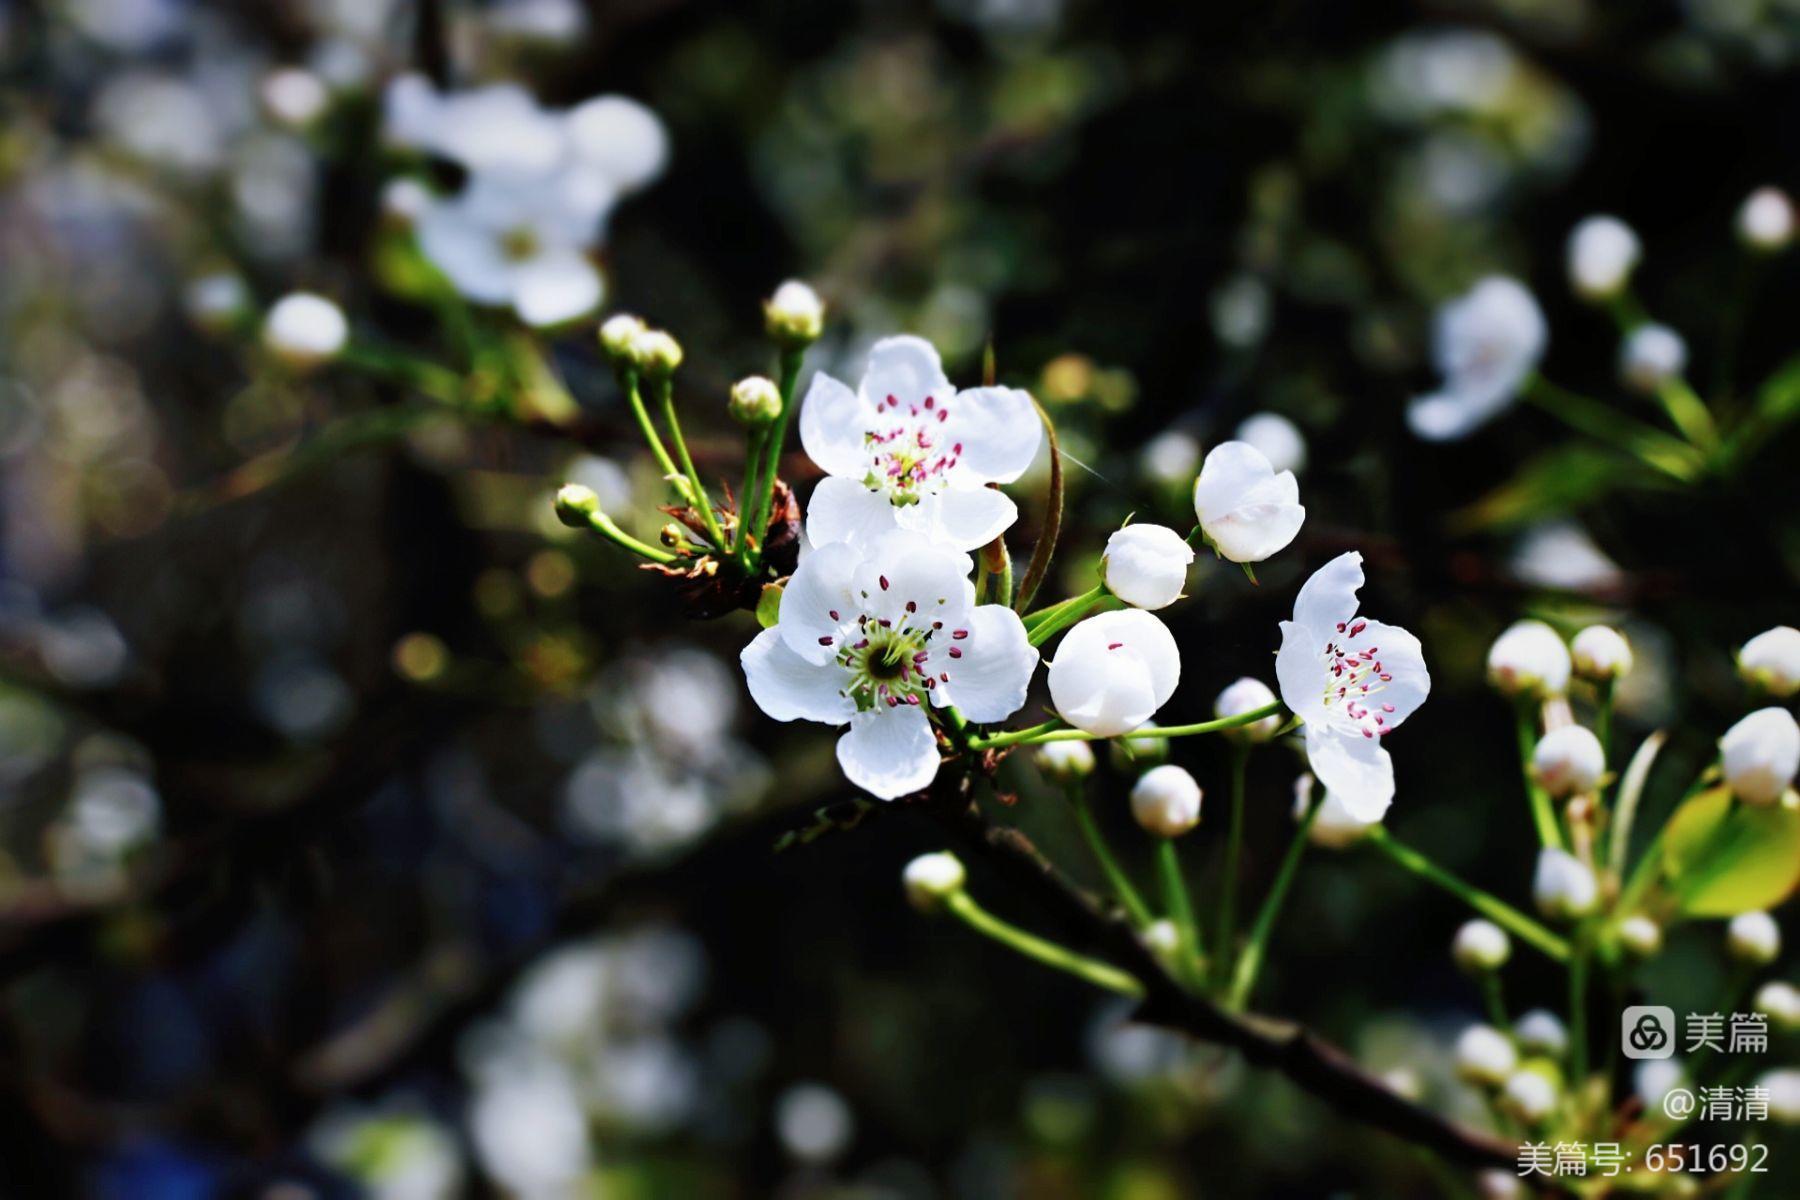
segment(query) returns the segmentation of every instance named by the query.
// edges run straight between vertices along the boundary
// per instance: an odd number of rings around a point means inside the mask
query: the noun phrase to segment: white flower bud
[[[1276,696],[1266,683],[1252,677],[1243,677],[1223,689],[1215,700],[1214,713],[1218,719],[1233,718],[1258,710],[1276,702]],[[1249,724],[1224,730],[1225,735],[1234,739],[1258,743],[1269,741],[1281,727],[1283,717],[1278,713]]]
[[[1514,1035],[1521,1047],[1529,1052],[1552,1058],[1560,1058],[1568,1047],[1568,1035],[1564,1022],[1548,1009],[1536,1008],[1525,1013],[1513,1024]]]
[[[1556,631],[1542,621],[1522,620],[1509,627],[1491,646],[1487,660],[1487,671],[1491,683],[1506,695],[1526,695],[1540,698],[1564,694],[1573,667],[1568,649]]]
[[[250,309],[250,294],[242,278],[233,273],[221,271],[200,276],[188,282],[183,295],[184,310],[195,326],[204,332],[212,334],[224,333],[234,327]]]
[[[390,180],[383,186],[380,197],[380,205],[383,216],[399,227],[410,227],[423,217],[433,204],[433,193],[422,181],[403,175]]]
[[[1134,523],[1118,530],[1109,537],[1102,560],[1102,573],[1107,589],[1120,599],[1137,608],[1154,610],[1168,606],[1181,597],[1188,569],[1196,556],[1181,534],[1166,526]]]
[[[1663,943],[1662,927],[1650,917],[1638,914],[1624,919],[1618,926],[1619,941],[1622,947],[1631,954],[1640,958],[1648,958],[1660,953]]]
[[[1328,789],[1308,833],[1308,842],[1326,849],[1341,850],[1361,841],[1379,821],[1367,821],[1357,817],[1337,795]],[[1303,774],[1296,779],[1293,815],[1296,822],[1302,820],[1310,804],[1315,785],[1313,775]]]
[[[958,858],[948,850],[917,856],[903,870],[903,885],[908,901],[920,912],[930,914],[938,912],[949,898],[962,890],[966,881],[966,871]]]
[[[1085,778],[1092,774],[1096,764],[1095,756],[1088,742],[1071,740],[1047,742],[1037,747],[1033,758],[1040,770],[1049,779],[1059,782],[1069,782]]]
[[[565,483],[559,490],[555,498],[555,508],[558,518],[566,525],[579,528],[587,526],[592,516],[600,511],[599,496],[589,487],[576,483]]]
[[[1138,465],[1140,473],[1151,483],[1169,487],[1188,487],[1194,478],[1200,463],[1200,445],[1192,436],[1178,430],[1169,430],[1157,435],[1144,445],[1139,454]]]
[[[1481,1172],[1476,1181],[1476,1189],[1479,1200],[1525,1200],[1527,1190],[1512,1170],[1491,1169]]]
[[[1483,1024],[1475,1024],[1464,1030],[1455,1044],[1454,1059],[1458,1075],[1470,1082],[1497,1087],[1503,1084],[1514,1072],[1517,1066],[1517,1053],[1511,1040],[1498,1030]]]
[[[1775,627],[1755,636],[1745,643],[1738,655],[1738,671],[1744,680],[1775,698],[1785,700],[1800,692],[1800,629],[1785,625]]]
[[[1173,954],[1180,948],[1180,936],[1178,928],[1172,920],[1162,919],[1153,922],[1143,930],[1142,937],[1145,944],[1158,954],[1167,955]]]
[[[1128,740],[1116,739],[1109,742],[1108,751],[1109,761],[1115,770],[1124,773],[1139,771],[1166,761],[1169,756],[1169,742],[1167,738],[1151,736],[1135,736]],[[1156,722],[1147,721],[1134,732],[1141,734],[1157,729]]]
[[[1731,727],[1719,743],[1724,776],[1733,793],[1745,803],[1766,807],[1778,803],[1800,770],[1800,726],[1786,709],[1769,707],[1749,714]]]
[[[757,428],[769,425],[781,415],[782,401],[779,389],[772,380],[761,376],[749,376],[733,384],[730,395],[729,412],[733,419],[746,427]]]
[[[609,318],[599,327],[599,341],[605,353],[616,361],[635,361],[634,345],[637,339],[647,331],[647,327],[640,317],[629,314],[618,314]]]
[[[1784,249],[1794,237],[1795,213],[1793,205],[1786,193],[1776,187],[1766,186],[1753,191],[1742,204],[1737,214],[1737,232],[1741,240],[1752,249],[1772,253]]]
[[[1510,957],[1511,945],[1508,935],[1498,925],[1483,919],[1474,919],[1464,923],[1456,932],[1452,945],[1452,957],[1460,968],[1473,976],[1493,971],[1502,966]]]
[[[1515,1072],[1507,1079],[1500,1098],[1502,1106],[1516,1117],[1529,1125],[1536,1125],[1549,1116],[1555,1108],[1559,1097],[1559,1090],[1555,1082],[1546,1073],[1528,1068]]]
[[[1606,625],[1595,625],[1582,629],[1571,642],[1571,660],[1575,673],[1586,679],[1597,682],[1607,682],[1628,674],[1633,664],[1633,656],[1628,641],[1616,630]]]
[[[1773,961],[1780,953],[1781,937],[1778,925],[1766,911],[1752,911],[1737,915],[1729,923],[1727,930],[1727,947],[1732,956],[1750,965],[1763,966]]]
[[[663,330],[645,329],[633,337],[630,344],[630,354],[642,371],[653,376],[667,376],[679,367],[683,359],[683,349],[672,335]]]
[[[1641,393],[1653,395],[1665,383],[1682,375],[1687,365],[1688,351],[1684,340],[1674,329],[1654,323],[1637,326],[1621,343],[1618,374],[1626,386]]]
[[[1549,794],[1559,799],[1594,792],[1606,768],[1604,751],[1597,735],[1581,725],[1568,725],[1551,730],[1538,743],[1533,753],[1532,770],[1534,777]]]
[[[1179,649],[1175,639],[1158,618],[1144,610],[1128,609],[1085,618],[1063,635],[1048,669],[1048,684],[1055,710],[1070,724],[1098,737],[1111,737],[1142,727],[1173,694],[1180,675]]]
[[[1584,219],[1572,230],[1567,247],[1567,268],[1573,289],[1585,299],[1604,300],[1617,295],[1624,287],[1641,257],[1641,244],[1635,232],[1623,222],[1612,216],[1599,215]]]
[[[1533,885],[1534,902],[1544,915],[1557,920],[1575,920],[1593,911],[1598,901],[1598,886],[1594,873],[1588,866],[1566,851],[1552,847],[1541,850]]]
[[[1786,1125],[1800,1124],[1800,1069],[1787,1068],[1767,1072],[1757,1079],[1755,1086],[1767,1091],[1769,1116],[1774,1120]]]
[[[342,310],[332,301],[313,293],[295,292],[284,296],[271,307],[266,316],[262,334],[264,345],[280,362],[294,370],[307,370],[329,361],[342,351],[348,339],[348,323]]]
[[[1307,462],[1307,447],[1304,436],[1296,425],[1286,417],[1276,413],[1262,412],[1247,417],[1236,429],[1234,438],[1253,447],[1266,457],[1275,471],[1303,472]]]
[[[815,291],[805,282],[790,280],[780,285],[764,305],[765,327],[770,337],[786,346],[805,346],[817,340],[823,329],[824,304]]]
[[[1195,779],[1186,769],[1175,765],[1161,765],[1142,775],[1131,790],[1130,801],[1134,817],[1143,828],[1156,836],[1174,838],[1189,832],[1199,823],[1202,798],[1202,791]]]
[[[1209,543],[1224,558],[1243,564],[1263,561],[1293,541],[1305,518],[1305,507],[1299,504],[1298,483],[1292,471],[1276,472],[1265,455],[1245,442],[1229,441],[1214,447],[1206,456],[1193,488],[1196,517]]]
[[[303,129],[312,125],[325,111],[330,101],[330,94],[324,83],[313,72],[297,67],[283,67],[270,72],[262,81],[259,92],[263,107],[276,123],[294,129]]]
[[[1800,990],[1785,981],[1772,981],[1759,988],[1753,999],[1754,1010],[1765,1015],[1782,1032],[1794,1032],[1800,1029]]]

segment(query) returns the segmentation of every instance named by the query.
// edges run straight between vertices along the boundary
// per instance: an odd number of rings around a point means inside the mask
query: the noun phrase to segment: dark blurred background
[[[1170,621],[1184,649],[1183,685],[1161,721],[1199,720],[1238,675],[1271,676],[1277,623],[1307,573],[1348,547],[1368,557],[1367,610],[1422,634],[1434,695],[1394,747],[1401,787],[1388,827],[1485,888],[1524,904],[1533,853],[1507,710],[1480,680],[1486,645],[1517,616],[1622,622],[1640,658],[1621,703],[1621,738],[1676,727],[1670,758],[1695,767],[1744,704],[1729,657],[1746,636],[1793,617],[1800,562],[1795,434],[1778,429],[1727,478],[1661,483],[1572,438],[1551,413],[1518,408],[1460,444],[1420,443],[1405,429],[1405,399],[1430,388],[1433,307],[1496,270],[1527,281],[1550,317],[1549,376],[1655,420],[1614,382],[1618,333],[1564,283],[1563,240],[1582,216],[1616,213],[1644,240],[1636,296],[1689,340],[1696,386],[1728,412],[1794,350],[1792,258],[1751,262],[1733,240],[1735,210],[1754,186],[1794,185],[1800,10],[1783,2],[1106,5],[1075,0],[777,3],[588,2],[572,34],[518,37],[481,4],[433,5],[445,32],[421,37],[412,5],[73,0],[0,6],[0,1190],[15,1196],[577,1195],[634,1196],[1399,1196],[1451,1188],[1427,1162],[1226,1056],[1123,1024],[1119,1007],[901,902],[899,869],[942,835],[894,810],[775,853],[819,806],[848,798],[821,729],[767,722],[743,696],[735,661],[752,619],[678,624],[660,582],[552,522],[547,498],[565,477],[594,481],[623,523],[653,536],[656,486],[586,326],[544,341],[580,412],[577,432],[453,413],[351,438],[336,421],[400,406],[398,389],[347,369],[278,379],[248,347],[195,332],[180,303],[184,280],[228,263],[263,303],[298,285],[324,291],[391,344],[441,353],[438,320],[380,283],[380,82],[436,47],[456,84],[518,78],[552,106],[616,91],[648,103],[669,128],[668,169],[610,219],[607,304],[664,324],[688,347],[679,395],[706,470],[740,470],[722,399],[730,379],[771,368],[756,304],[787,276],[814,282],[832,313],[808,366],[854,379],[863,346],[898,329],[932,337],[963,384],[991,336],[1001,376],[1045,400],[1073,462],[1058,585],[1084,589],[1105,532],[1131,511],[1186,528],[1192,455],[1258,412],[1284,415],[1304,438],[1302,538],[1249,581],[1204,562]],[[1480,1004],[1445,952],[1463,913],[1368,853],[1312,851],[1277,939],[1259,1007],[1303,1019],[1445,1109],[1467,1116],[1444,1047]],[[230,152],[174,177],[97,100],[129,72],[192,83]],[[362,55],[324,127],[299,136],[224,117],[232,93],[278,63],[325,63],[347,38]],[[1289,839],[1296,755],[1272,747],[1253,761],[1247,880],[1258,897]],[[1710,1009],[1721,986],[1713,925],[1682,929],[1654,975],[1661,1002]],[[1087,868],[1058,796],[1016,761],[1013,818],[1080,874]],[[1100,804],[1120,846],[1148,872],[1122,803],[1130,772],[1103,766]],[[1560,1001],[1561,982],[1522,953],[1506,982],[1517,1009]],[[1175,748],[1217,804],[1226,792],[1225,748],[1195,738]],[[1037,928],[1028,899],[976,871],[972,887],[995,912]],[[1022,480],[1015,555],[1037,535],[1043,475]],[[1190,852],[1204,894],[1219,838],[1209,822]],[[1671,771],[1645,805],[1656,818],[1680,789]]]

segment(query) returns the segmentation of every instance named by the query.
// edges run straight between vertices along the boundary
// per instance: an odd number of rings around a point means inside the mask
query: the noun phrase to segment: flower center
[[[506,232],[501,239],[501,250],[504,257],[511,262],[522,262],[535,256],[539,251],[539,240],[535,232],[528,227],[519,227]]]
[[[820,636],[820,644],[836,646],[836,660],[851,676],[842,693],[854,701],[859,711],[922,705],[924,697],[940,685],[949,683],[953,661],[962,658],[971,631],[966,628],[946,629],[944,622],[929,615],[948,601],[940,597],[927,609],[918,601],[908,601],[897,620],[862,613],[836,636]],[[886,576],[879,581],[883,591],[889,587]],[[832,610],[831,620],[840,621],[840,614]],[[936,648],[948,641],[947,651]]]
[[[1368,738],[1381,737],[1392,730],[1386,718],[1395,711],[1395,706],[1375,699],[1392,679],[1379,657],[1379,647],[1363,644],[1368,622],[1355,619],[1336,625],[1337,637],[1326,642],[1322,654],[1324,668],[1323,704],[1331,716],[1355,728]]]
[[[948,420],[948,408],[929,395],[919,404],[903,405],[895,395],[889,395],[880,407],[879,425],[865,434],[865,445],[871,456],[871,468],[863,483],[873,490],[885,490],[895,505],[917,503],[921,496],[938,490],[946,474],[958,463],[964,449],[960,441],[946,445],[940,426]]]

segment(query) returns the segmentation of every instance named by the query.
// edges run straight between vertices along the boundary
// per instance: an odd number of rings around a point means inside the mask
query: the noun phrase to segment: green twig
[[[1487,917],[1558,962],[1568,962],[1571,952],[1567,941],[1500,899],[1467,883],[1439,866],[1423,854],[1393,839],[1381,825],[1370,826],[1366,840],[1379,848],[1400,866],[1458,897],[1480,914]]]
[[[1547,847],[1564,848],[1564,842],[1548,793],[1539,785],[1533,774],[1533,762],[1537,739],[1534,700],[1527,696],[1520,696],[1516,707],[1518,740],[1522,772],[1533,819],[1541,844]]]
[[[1156,726],[1141,728],[1110,736],[1114,740],[1128,741],[1152,738],[1165,738],[1215,733],[1251,724],[1283,712],[1283,706],[1279,701],[1242,714],[1183,726]],[[971,749],[987,749],[1010,745],[1076,740],[1107,740],[1107,736],[1061,726],[1059,722],[1047,722],[1039,725],[973,740]]]

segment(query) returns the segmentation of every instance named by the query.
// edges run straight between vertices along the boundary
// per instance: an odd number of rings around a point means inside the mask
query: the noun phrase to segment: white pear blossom
[[[1507,1111],[1528,1124],[1535,1124],[1544,1120],[1554,1109],[1559,1098],[1559,1091],[1554,1081],[1540,1071],[1525,1069],[1514,1072],[1506,1081],[1499,1101]]]
[[[1190,772],[1178,765],[1166,764],[1151,769],[1139,778],[1129,794],[1133,817],[1141,827],[1158,837],[1173,838],[1189,832],[1199,823],[1202,800],[1202,790]]]
[[[1800,1069],[1786,1068],[1766,1072],[1755,1081],[1755,1085],[1767,1092],[1769,1116],[1774,1120],[1785,1125],[1800,1125]]]
[[[1571,231],[1567,248],[1567,267],[1572,287],[1578,295],[1591,300],[1606,300],[1621,291],[1641,258],[1641,244],[1635,232],[1617,217],[1598,215],[1584,219]]]
[[[1097,763],[1091,747],[1086,741],[1068,740],[1043,743],[1037,747],[1033,757],[1039,768],[1048,779],[1060,782],[1070,782],[1086,778],[1092,774]]]
[[[1559,799],[1594,792],[1606,767],[1605,752],[1597,736],[1584,726],[1568,725],[1551,730],[1537,743],[1532,756],[1532,773],[1550,795]]]
[[[1108,590],[1128,604],[1145,609],[1161,609],[1181,598],[1188,568],[1194,560],[1194,552],[1180,533],[1166,526],[1149,524],[1132,524],[1114,532],[1108,539],[1102,561],[1102,573]]]
[[[1150,439],[1139,451],[1138,470],[1149,483],[1170,487],[1186,487],[1200,465],[1200,445],[1193,436],[1180,430],[1167,430]]]
[[[661,120],[644,104],[622,95],[610,94],[594,97],[571,108],[562,119],[570,155],[577,164],[592,169],[622,192],[636,191],[650,184],[662,173],[668,157],[669,139]]]
[[[1783,624],[1752,637],[1740,650],[1737,658],[1739,674],[1746,680],[1776,698],[1785,700],[1800,692],[1800,630]]]
[[[284,364],[295,369],[306,369],[317,366],[334,358],[342,351],[348,339],[348,324],[341,307],[325,297],[306,292],[294,292],[283,297],[270,308],[265,319],[262,335],[265,347]]]
[[[1553,920],[1573,920],[1593,912],[1598,900],[1598,884],[1592,869],[1569,852],[1554,847],[1547,847],[1541,850],[1533,884],[1533,896],[1538,909]]]
[[[1057,713],[1072,726],[1100,737],[1110,737],[1142,727],[1172,695],[1180,676],[1179,650],[1174,638],[1159,619],[1141,609],[1103,613],[1079,622],[1063,637],[1048,668],[1049,689]]]
[[[785,345],[806,345],[818,339],[823,329],[824,303],[812,287],[801,280],[788,280],[781,284],[764,304],[765,327],[769,335]]]
[[[1394,794],[1393,765],[1382,741],[1425,701],[1431,683],[1419,640],[1406,630],[1359,616],[1357,594],[1364,581],[1361,553],[1348,552],[1325,564],[1304,584],[1295,600],[1294,619],[1281,623],[1282,641],[1275,664],[1282,701],[1303,721],[1307,754],[1313,773],[1360,820],[1375,822],[1385,814]]]
[[[1561,695],[1566,691],[1572,668],[1570,652],[1560,636],[1548,624],[1535,620],[1522,620],[1509,627],[1490,647],[1487,662],[1488,679],[1504,694],[1543,697]]]
[[[276,69],[264,78],[259,89],[259,97],[264,107],[276,122],[291,128],[302,129],[311,125],[324,113],[330,102],[330,93],[324,82],[314,73],[305,69],[291,66]]]
[[[1781,938],[1779,926],[1767,912],[1753,911],[1739,914],[1730,920],[1727,930],[1727,947],[1734,957],[1750,965],[1761,966],[1772,963],[1781,951]]]
[[[1779,1031],[1790,1033],[1800,1029],[1800,990],[1785,981],[1771,981],[1758,989],[1753,999],[1752,1006],[1754,1010],[1767,1016]]]
[[[1719,744],[1725,780],[1737,798],[1748,804],[1763,806],[1775,805],[1793,783],[1800,766],[1800,726],[1785,708],[1767,707],[1742,718],[1727,731]]]
[[[1252,413],[1235,430],[1235,439],[1252,446],[1267,458],[1274,470],[1299,472],[1305,469],[1307,461],[1307,446],[1304,436],[1296,425],[1286,417],[1272,412]]]
[[[1442,390],[1412,400],[1407,415],[1410,427],[1419,437],[1435,441],[1463,438],[1507,407],[1535,368],[1546,346],[1547,324],[1533,295],[1514,279],[1496,276],[1481,280],[1470,292],[1440,308],[1434,330],[1433,357],[1445,380]]]
[[[1780,251],[1792,241],[1796,223],[1796,215],[1792,201],[1783,190],[1765,185],[1753,191],[1742,204],[1737,214],[1737,229],[1740,239],[1751,248],[1765,252]]]
[[[1215,700],[1214,716],[1221,719],[1236,717],[1258,710],[1276,702],[1276,695],[1265,683],[1252,677],[1243,677],[1223,689]],[[1226,731],[1227,736],[1252,742],[1264,742],[1272,738],[1281,727],[1283,717],[1278,713],[1244,726],[1236,727]]]
[[[802,560],[783,593],[777,625],[761,632],[740,655],[751,695],[764,712],[781,721],[800,719],[850,727],[837,744],[838,761],[851,782],[884,800],[925,788],[937,774],[939,755],[927,708],[954,704],[969,721],[999,722],[1022,706],[1038,658],[1017,615],[1003,605],[976,605],[968,557],[930,543],[920,534],[899,530],[875,539],[866,550],[841,542],[817,547]]]
[[[1476,1024],[1465,1029],[1456,1042],[1453,1055],[1458,1074],[1471,1082],[1497,1087],[1505,1083],[1517,1067],[1517,1052],[1511,1040],[1498,1030],[1484,1024]]]
[[[1504,965],[1510,956],[1511,944],[1507,934],[1498,925],[1484,919],[1474,919],[1464,923],[1455,934],[1452,945],[1452,957],[1461,969],[1473,975],[1478,975],[1495,970]]]
[[[1018,513],[1012,500],[986,484],[1011,482],[1028,470],[1042,440],[1041,424],[1030,394],[1014,388],[986,387],[957,391],[945,377],[937,351],[920,337],[902,336],[881,340],[871,349],[861,387],[855,391],[825,373],[815,375],[799,412],[800,437],[808,455],[828,474],[815,488],[807,514],[807,535],[816,547],[839,541],[864,545],[894,527],[915,531],[953,550],[971,550],[990,541],[1013,523]]]
[[[1380,820],[1365,820],[1356,816],[1335,793],[1327,789],[1308,832],[1308,842],[1329,849],[1344,849],[1361,841]],[[1296,822],[1302,821],[1311,804],[1316,782],[1310,772],[1297,777],[1294,787],[1295,799],[1292,816]]]
[[[1513,1031],[1521,1046],[1528,1051],[1559,1059],[1568,1048],[1568,1031],[1561,1019],[1548,1009],[1538,1008],[1528,1011],[1520,1016],[1513,1026]]]
[[[1629,644],[1623,635],[1610,626],[1596,625],[1584,628],[1575,636],[1570,645],[1571,661],[1574,672],[1582,677],[1595,682],[1610,682],[1628,673],[1633,665],[1633,655]]]
[[[1219,444],[1207,454],[1194,487],[1196,517],[1207,539],[1223,557],[1238,563],[1261,562],[1288,545],[1297,534],[1305,519],[1305,508],[1300,504],[1297,480],[1290,469],[1277,473],[1266,455],[1246,442],[1233,441]]]
[[[1641,914],[1635,914],[1620,922],[1618,930],[1620,943],[1628,952],[1640,958],[1650,958],[1661,951],[1663,943],[1662,927],[1654,920]]]
[[[966,870],[958,858],[951,852],[941,851],[918,856],[911,860],[903,870],[902,881],[909,903],[920,912],[934,913],[942,908],[945,900],[963,889],[966,881]]]
[[[1686,368],[1688,357],[1687,345],[1679,333],[1665,325],[1649,323],[1634,328],[1621,344],[1618,374],[1625,385],[1641,393],[1653,394],[1664,384],[1681,376]]]

